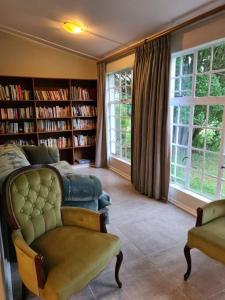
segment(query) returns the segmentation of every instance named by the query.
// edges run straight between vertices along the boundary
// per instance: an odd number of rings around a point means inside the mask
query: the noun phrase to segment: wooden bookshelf
[[[57,145],[60,151],[60,156],[61,160],[66,160],[71,164],[80,159],[89,159],[92,163],[95,158],[95,141],[97,118],[96,113],[97,97],[96,93],[97,84],[96,80],[65,79],[49,78],[14,77],[12,76],[0,76],[0,144],[9,143],[18,143],[22,145],[29,144],[38,145],[45,144],[50,146]]]

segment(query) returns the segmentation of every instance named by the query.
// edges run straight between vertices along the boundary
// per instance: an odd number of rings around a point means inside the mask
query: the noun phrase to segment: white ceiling
[[[225,0],[216,1],[208,0],[104,0],[0,0],[0,30],[15,32],[54,46],[63,48],[97,58],[102,58],[108,53],[141,38],[165,28],[169,25],[179,22],[185,18],[198,14],[213,8],[221,4],[224,4]],[[62,23],[69,20],[78,20],[82,22],[87,26],[88,30],[108,39],[106,39],[84,32],[78,35],[67,33],[62,28]],[[118,42],[110,41],[114,40]]]

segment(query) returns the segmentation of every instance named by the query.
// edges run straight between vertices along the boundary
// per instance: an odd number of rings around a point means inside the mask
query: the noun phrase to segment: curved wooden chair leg
[[[191,248],[190,248],[186,245],[184,248],[184,253],[187,263],[187,271],[184,275],[184,279],[186,282],[189,277],[191,272],[191,257],[190,252]]]
[[[119,288],[123,287],[122,286],[122,284],[119,278],[119,272],[123,259],[123,254],[121,250],[117,256],[117,260],[115,270],[115,279],[117,283]]]

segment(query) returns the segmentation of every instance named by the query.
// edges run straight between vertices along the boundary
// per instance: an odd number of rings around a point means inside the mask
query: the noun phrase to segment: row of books
[[[22,88],[21,85],[5,85],[7,86],[0,85],[0,100],[29,100],[32,98],[31,91]]]
[[[33,118],[34,116],[33,112],[33,108],[31,107],[27,107],[25,108],[1,108],[0,111],[0,118],[3,120],[13,119],[17,120],[20,119]]]
[[[73,123],[73,128],[77,130],[82,129],[95,129],[96,127],[96,120],[91,119],[90,121],[90,119],[86,120],[80,119],[73,119],[72,125]]]
[[[73,116],[85,116],[90,117],[95,116],[97,115],[97,111],[96,106],[84,105],[77,105],[72,108],[73,112]]]
[[[8,134],[25,133],[30,133],[34,132],[34,122],[0,122],[0,134]]]
[[[88,100],[90,99],[90,95],[88,90],[87,88],[83,88],[78,86],[79,87],[73,86],[71,86],[71,99],[76,100]]]
[[[3,143],[8,144],[24,145],[35,145],[35,141],[32,139],[27,140],[21,139],[9,139],[7,140]]]
[[[57,138],[40,139],[40,143],[42,146],[42,144],[46,146],[53,147],[63,148],[72,147],[72,142],[71,138],[67,138],[62,136]]]
[[[77,147],[82,146],[95,145],[96,141],[96,136],[86,135],[76,135],[73,137],[74,141],[74,146]]]
[[[68,100],[68,89],[59,89],[57,90],[36,90],[34,91],[35,97],[38,100]]]
[[[40,120],[38,122],[37,128],[38,126],[38,131],[44,131],[42,132],[49,131],[57,131],[70,130],[71,128],[71,126],[70,121],[64,121],[62,120],[58,121]]]
[[[36,114],[37,118],[51,118],[70,117],[70,106],[61,107],[59,106],[51,107],[47,107],[43,106],[45,107],[36,107]]]

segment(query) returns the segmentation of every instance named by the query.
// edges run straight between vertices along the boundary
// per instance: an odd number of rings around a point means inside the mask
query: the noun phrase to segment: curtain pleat
[[[108,165],[107,147],[106,118],[106,105],[105,101],[106,85],[106,64],[103,62],[97,64],[97,77],[98,81],[97,94],[97,122],[96,143],[96,149],[95,166],[98,167],[107,167]]]
[[[165,36],[159,39],[145,43],[136,50],[133,81],[133,102],[132,125],[132,161],[131,172],[132,182],[135,188],[142,193],[150,197],[158,200],[167,201],[168,197],[169,179],[169,102],[169,77],[170,55],[170,40],[169,36]]]

